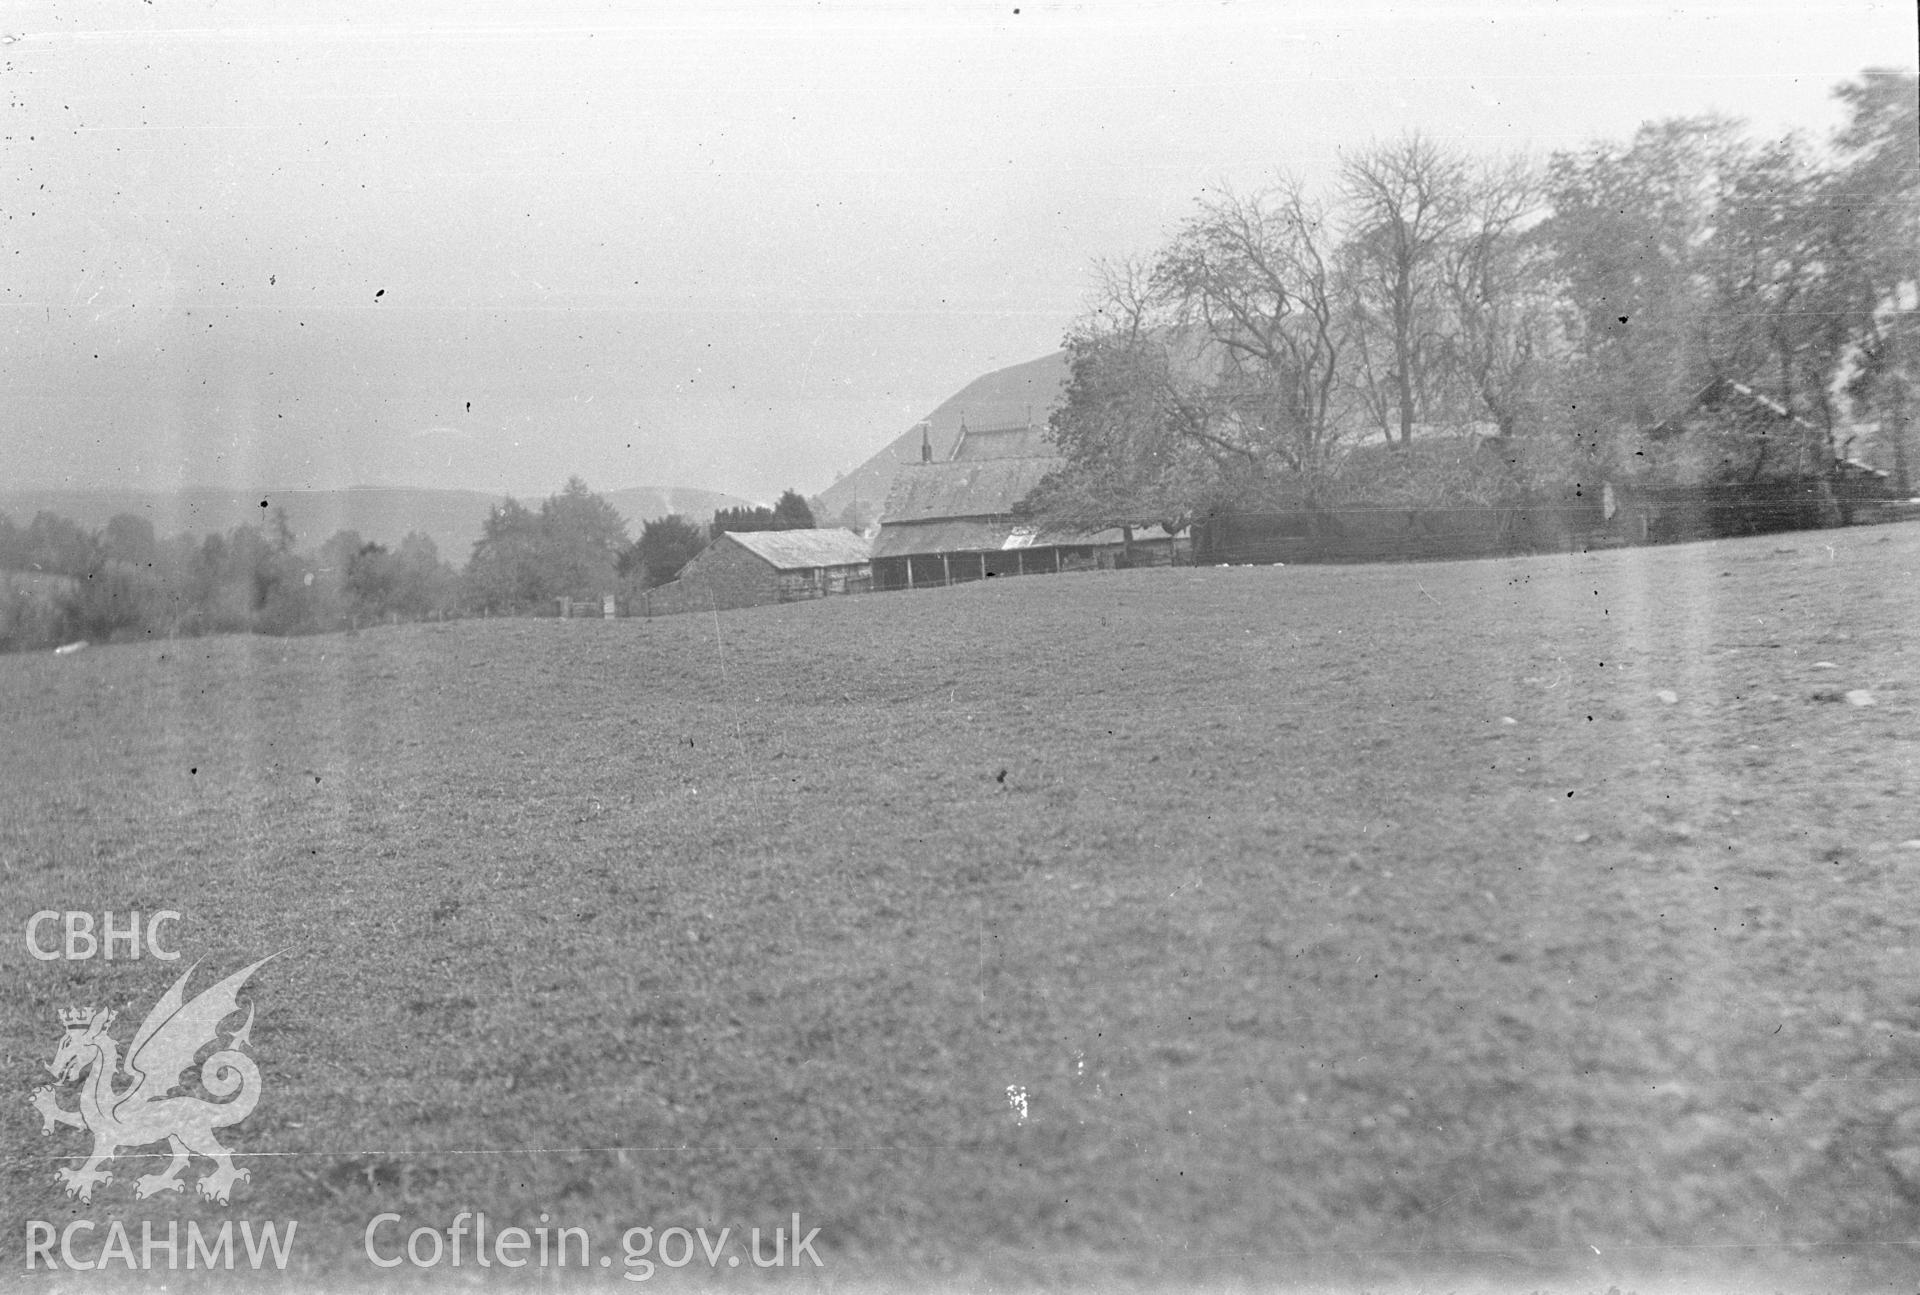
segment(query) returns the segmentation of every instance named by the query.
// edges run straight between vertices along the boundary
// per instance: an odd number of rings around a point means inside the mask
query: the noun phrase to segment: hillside
[[[367,540],[393,545],[413,530],[429,535],[447,560],[460,565],[479,535],[488,511],[503,495],[469,490],[363,487],[334,490],[270,491],[256,494],[213,488],[192,488],[170,493],[111,489],[63,490],[0,490],[0,510],[23,526],[39,511],[48,510],[95,530],[118,513],[148,518],[159,536],[221,532],[263,518],[262,502],[283,508],[301,547],[317,545],[342,529],[357,531]],[[627,520],[629,533],[636,536],[644,522],[676,511],[703,521],[716,510],[750,502],[720,492],[670,487],[638,487],[602,493]]]
[[[1045,423],[1068,377],[1065,352],[1058,352],[982,375],[937,407],[925,420],[931,425],[929,438],[935,460],[946,460],[954,446],[963,417],[973,429],[1031,421]],[[909,428],[872,457],[819,494],[831,518],[852,504],[877,519],[899,465],[918,461],[922,449],[918,426]]]

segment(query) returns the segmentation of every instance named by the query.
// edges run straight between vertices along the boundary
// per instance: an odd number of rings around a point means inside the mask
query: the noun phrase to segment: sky
[[[1912,1],[1396,3],[817,3],[613,4],[572,0],[247,3],[230,0],[12,0],[0,21],[0,487],[331,488],[357,484],[460,487],[543,497],[577,474],[594,487],[695,486],[770,501],[788,486],[816,494],[977,375],[1053,351],[1087,298],[1095,258],[1150,252],[1210,189],[1255,190],[1284,170],[1324,184],[1344,151],[1415,129],[1478,152],[1547,153],[1630,134],[1641,121],[1713,111],[1823,139],[1841,119],[1830,89],[1869,66],[1913,66],[1917,15]]]

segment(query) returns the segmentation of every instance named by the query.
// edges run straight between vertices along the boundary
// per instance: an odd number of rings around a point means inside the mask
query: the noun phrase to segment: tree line
[[[1061,525],[1181,524],[1213,507],[1302,507],[1393,490],[1440,496],[1460,484],[1401,469],[1383,450],[1477,430],[1501,437],[1512,482],[1537,493],[1599,478],[1690,484],[1809,469],[1839,454],[1871,455],[1911,490],[1916,379],[1920,379],[1920,135],[1913,73],[1875,69],[1836,89],[1848,121],[1825,147],[1797,135],[1754,140],[1732,119],[1701,117],[1647,123],[1629,140],[1557,152],[1545,160],[1478,156],[1417,133],[1343,154],[1335,183],[1317,191],[1287,176],[1254,193],[1215,192],[1150,255],[1098,263],[1092,300],[1065,340],[1071,378],[1050,430],[1068,464],[1037,492],[1035,506]],[[1650,446],[1645,434],[1718,380],[1737,382],[1779,420],[1748,445]]]
[[[198,537],[182,534],[161,541],[147,518],[118,514],[97,532],[44,510],[23,527],[0,514],[0,652],[74,641],[187,636],[226,632],[295,634],[347,628],[388,619],[415,620],[458,613],[461,603],[460,577],[425,534],[410,534],[395,548],[365,540],[355,531],[342,530],[312,552],[300,552],[284,513],[276,509],[264,521]]]
[[[814,516],[805,498],[788,490],[774,507],[720,510],[708,526],[677,515],[655,519],[630,541],[626,520],[576,477],[561,491],[531,508],[509,497],[493,507],[463,569],[443,559],[431,537],[413,532],[392,548],[343,529],[313,550],[301,550],[283,510],[271,509],[263,521],[197,537],[185,533],[161,540],[148,519],[123,513],[94,531],[43,510],[22,527],[0,513],[0,652],[72,642],[247,632],[283,635],[345,630],[387,621],[413,621],[466,615],[552,613],[561,599],[597,599],[609,592],[628,594],[669,580],[720,531],[811,528]]]
[[[609,592],[628,597],[676,578],[684,566],[721,532],[814,528],[814,512],[804,497],[789,488],[774,506],[721,509],[705,525],[676,513],[646,522],[637,538],[629,539],[625,518],[577,477],[533,510],[509,498],[491,510],[463,574],[463,597],[468,610],[498,614],[520,614],[555,607],[560,599],[598,599]]]

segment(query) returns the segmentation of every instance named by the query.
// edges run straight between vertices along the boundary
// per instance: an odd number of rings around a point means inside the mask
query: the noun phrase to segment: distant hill
[[[444,559],[462,566],[480,533],[489,510],[505,496],[477,491],[411,488],[357,487],[339,490],[298,490],[249,493],[213,488],[192,488],[163,493],[112,489],[0,490],[0,510],[22,526],[41,510],[51,511],[96,530],[118,513],[146,517],[162,539],[183,532],[198,536],[264,520],[269,507],[284,508],[297,543],[304,548],[317,546],[342,529],[357,531],[367,540],[394,546],[412,530],[431,536]],[[720,492],[681,488],[642,487],[601,492],[628,522],[629,534],[636,537],[643,523],[676,511],[703,523],[720,508],[750,506],[753,502]],[[520,501],[534,507],[540,500],[528,497]]]
[[[988,373],[972,382],[927,415],[933,459],[946,461],[958,439],[962,418],[973,429],[1003,426],[1029,421],[1044,426],[1062,395],[1069,376],[1066,353],[1057,353]],[[850,503],[877,519],[899,465],[920,461],[921,441],[917,428],[910,428],[860,466],[845,475],[817,496],[826,505],[828,518],[838,516]]]
[[[637,538],[640,527],[646,522],[674,513],[704,524],[720,509],[760,506],[760,502],[718,492],[685,488],[639,487],[602,492],[603,496],[628,520],[630,533]]]

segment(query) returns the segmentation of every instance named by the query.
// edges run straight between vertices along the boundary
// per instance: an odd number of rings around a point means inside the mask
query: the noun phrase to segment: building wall
[[[678,579],[643,593],[638,611],[649,616],[711,610],[721,610],[868,591],[873,586],[870,563],[781,571],[743,546],[723,537],[690,561]]]
[[[644,593],[643,614],[653,616],[695,611],[732,609],[781,601],[779,574],[768,562],[723,536],[689,562],[677,579]]]
[[[1202,564],[1379,562],[1477,558],[1519,553],[1566,551],[1603,524],[1599,500],[1590,499],[1574,506],[1551,504],[1536,507],[1339,509],[1251,514],[1224,514],[1197,525],[1193,560]]]
[[[777,572],[780,600],[784,602],[805,600],[827,596],[870,591],[874,582],[870,563],[860,563]]]
[[[1185,537],[1134,541],[1130,562],[1121,543],[1045,546],[1016,550],[957,550],[875,559],[872,587],[879,590],[937,587],[985,578],[1111,569],[1130,565],[1134,567],[1185,565],[1192,561],[1191,540]]]

